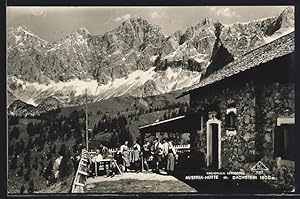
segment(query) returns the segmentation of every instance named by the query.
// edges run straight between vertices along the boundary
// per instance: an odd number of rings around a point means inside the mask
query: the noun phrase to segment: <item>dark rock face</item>
[[[234,59],[233,55],[228,52],[228,51],[223,45],[220,39],[220,36],[223,26],[221,23],[216,23],[215,25],[215,29],[216,41],[213,50],[211,59],[211,63],[210,63],[201,79],[207,77],[214,72],[218,70],[227,64],[233,61]]]
[[[293,27],[294,25],[294,10],[291,8],[286,8],[278,17],[278,18],[273,20],[270,26],[268,26],[265,30],[265,34],[269,36],[273,34],[278,30],[281,28],[283,29],[289,27]]]
[[[9,91],[7,93],[7,106],[10,106],[17,98]]]
[[[215,44],[215,46],[212,59],[210,64],[207,68],[203,76],[203,78],[207,77],[214,72],[220,69],[224,66],[233,61],[234,59],[233,57],[223,45],[219,42]],[[222,57],[222,59],[219,58]]]

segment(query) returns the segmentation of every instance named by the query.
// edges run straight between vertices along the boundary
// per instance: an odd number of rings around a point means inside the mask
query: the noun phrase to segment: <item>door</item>
[[[214,170],[220,169],[221,167],[221,121],[214,118],[207,121],[207,166],[213,169]]]
[[[211,151],[212,149],[211,153],[212,157],[211,163],[211,167],[215,169],[218,169],[219,162],[218,161],[218,153],[219,155],[218,147],[219,143],[218,145],[218,124],[211,124]]]

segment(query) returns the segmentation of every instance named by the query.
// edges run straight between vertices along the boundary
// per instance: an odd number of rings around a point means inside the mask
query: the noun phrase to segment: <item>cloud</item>
[[[44,14],[44,10],[42,8],[38,7],[34,7],[31,9],[31,13],[35,16],[40,16]]]
[[[151,15],[152,18],[155,19],[163,17],[162,16],[156,12],[153,12]]]
[[[118,21],[125,20],[129,19],[131,16],[131,14],[127,13],[129,14],[126,14],[120,17],[115,18],[114,21]]]
[[[239,17],[240,15],[236,12],[230,8],[226,7],[225,8],[221,7],[211,7],[210,10],[211,11],[215,13],[218,17]]]

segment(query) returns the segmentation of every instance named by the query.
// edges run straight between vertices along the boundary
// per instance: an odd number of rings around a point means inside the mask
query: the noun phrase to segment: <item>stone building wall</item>
[[[263,109],[263,118],[261,118],[263,123],[262,128],[264,135],[263,143],[264,153],[262,160],[268,167],[270,169],[269,174],[277,176],[277,181],[269,181],[274,187],[291,190],[293,188],[295,179],[295,165],[294,161],[286,160],[282,160],[278,158],[274,157],[274,145],[273,141],[274,137],[274,131],[276,127],[277,123],[277,118],[282,117],[295,117],[295,89],[294,84],[286,84],[273,83],[265,86],[264,98]]]
[[[291,188],[294,183],[294,164],[289,162],[284,165],[283,161],[280,162],[274,158],[274,148],[273,144],[274,134],[274,130],[276,126],[278,117],[293,117],[295,114],[295,93],[294,86],[286,83],[261,83],[249,82],[247,83],[237,83],[229,88],[215,88],[205,92],[196,91],[190,94],[190,108],[195,112],[206,106],[215,102],[218,104],[219,112],[217,119],[221,120],[221,154],[222,168],[233,171],[241,171],[254,174],[251,170],[252,166],[259,160],[266,164],[270,170],[269,173],[277,177],[277,181],[267,181],[275,187],[286,188]],[[225,125],[225,115],[228,104],[235,101],[236,115],[236,135],[231,135],[226,134]],[[206,158],[206,123],[208,118],[205,118],[200,131],[197,131],[194,142],[196,150],[201,151]]]
[[[263,124],[262,129],[264,133],[264,156],[273,156],[273,144],[272,142],[273,138],[274,130],[277,124],[277,118],[282,117],[295,117],[295,90],[293,84],[288,85],[287,83],[285,84],[274,83],[265,85],[264,100],[262,106],[262,116],[261,120]]]
[[[244,165],[245,163],[254,161],[255,151],[255,111],[255,88],[254,83],[245,83],[243,84],[239,84],[234,88],[222,88],[216,89],[209,93],[191,93],[191,110],[196,111],[208,104],[216,102],[219,107],[219,114],[217,115],[217,119],[221,120],[221,155],[222,167],[228,169],[236,169],[234,170],[244,169]],[[235,103],[236,113],[236,135],[226,134],[225,125],[225,120],[226,110],[233,101]],[[204,121],[203,128],[200,134],[198,132],[197,144],[196,148],[206,155],[206,127],[207,117]]]

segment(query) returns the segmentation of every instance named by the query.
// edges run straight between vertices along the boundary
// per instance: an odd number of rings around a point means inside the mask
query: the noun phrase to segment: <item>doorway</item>
[[[213,169],[220,169],[221,167],[221,121],[214,118],[207,121],[207,166]]]

